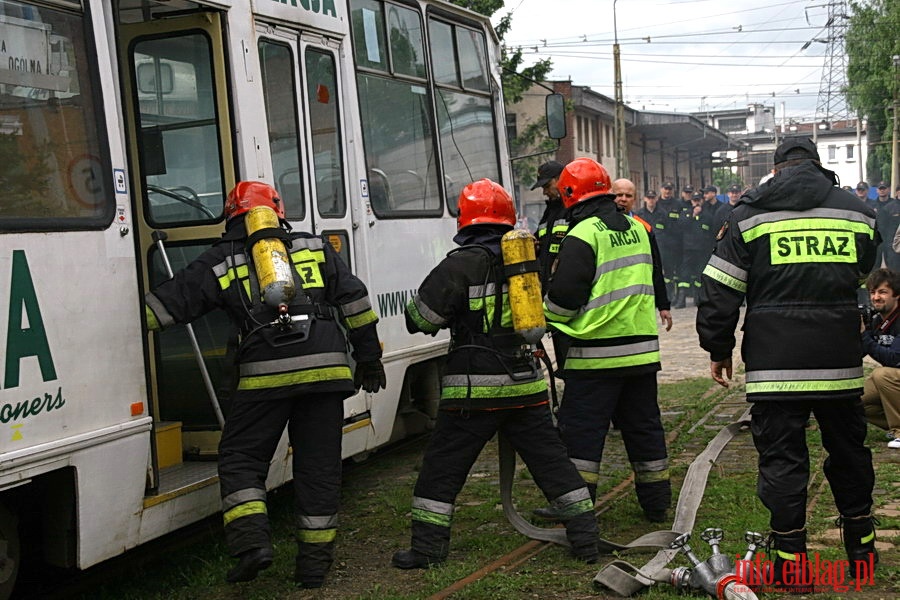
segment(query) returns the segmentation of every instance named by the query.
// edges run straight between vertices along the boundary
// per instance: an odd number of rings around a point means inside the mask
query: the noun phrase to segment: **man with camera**
[[[891,439],[888,443],[889,448],[900,449],[900,318],[900,273],[881,267],[872,272],[865,282],[870,295],[871,307],[862,307],[862,344],[864,352],[883,366],[875,368],[865,382],[862,400],[868,422],[887,430]]]

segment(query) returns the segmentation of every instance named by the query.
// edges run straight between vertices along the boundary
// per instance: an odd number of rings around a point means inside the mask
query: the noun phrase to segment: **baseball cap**
[[[808,138],[797,137],[786,140],[779,145],[775,151],[773,161],[775,165],[783,163],[790,160],[801,159],[809,159],[820,160],[816,145]]]
[[[644,195],[644,197],[651,198],[655,198],[657,197],[657,193],[655,191],[649,190],[651,191],[647,191]]]
[[[698,192],[694,192],[693,194],[692,192],[691,200],[701,200],[704,198],[703,197],[702,193]]]
[[[728,189],[728,192],[741,192],[742,190],[740,186],[736,184],[732,184]]]
[[[670,182],[666,181],[668,182],[663,183],[661,187],[665,189],[673,189],[674,187],[674,185]]]
[[[703,192],[718,192],[717,188],[715,186],[709,185],[711,186],[707,186],[702,189]]]
[[[869,185],[865,182],[864,181],[860,181],[856,186],[855,190],[863,190],[867,191],[869,189]]]
[[[885,189],[889,186],[883,181],[882,181],[878,183],[877,188],[880,189]]]
[[[537,180],[531,188],[533,190],[541,188],[548,183],[551,179],[559,177],[564,168],[563,164],[557,161],[549,161],[539,165],[537,176]]]
[[[683,192],[688,193],[692,193],[695,191],[694,190],[693,186],[689,185],[686,185],[682,190]]]

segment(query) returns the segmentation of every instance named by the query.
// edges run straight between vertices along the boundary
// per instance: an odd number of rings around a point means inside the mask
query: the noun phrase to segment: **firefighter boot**
[[[273,558],[273,550],[269,547],[251,549],[240,554],[238,564],[229,570],[226,575],[226,582],[231,583],[246,582],[251,581],[256,578],[258,572],[266,569],[272,564]]]
[[[785,533],[773,532],[770,539],[770,552],[775,557],[772,565],[774,586],[777,591],[794,595],[811,593],[813,588],[806,547],[807,534],[805,529]]]
[[[319,588],[323,586],[326,575],[330,569],[334,559],[334,541],[318,542],[305,542],[297,540],[298,551],[295,565],[294,580],[298,587],[312,589]]]
[[[411,548],[407,550],[399,550],[392,556],[391,565],[397,568],[406,570],[411,569],[425,569],[443,563],[449,553],[450,531],[449,526],[445,526],[413,520],[412,527]]]
[[[564,506],[560,506],[554,501],[549,506],[537,508],[532,510],[532,514],[537,517],[544,520],[560,523],[567,523],[572,515],[567,515]],[[591,500],[592,507],[596,498],[596,484],[585,484]]]
[[[843,542],[850,565],[850,574],[854,579],[871,576],[871,571],[879,561],[879,556],[875,544],[875,526],[878,522],[871,514],[852,518],[840,516],[836,519],[835,524],[842,527]]]
[[[677,289],[675,299],[672,308],[678,309],[685,308],[686,304],[686,288],[678,286]]]
[[[599,533],[596,516],[592,508],[572,517],[566,521],[566,536],[571,546],[571,553],[576,559],[588,564],[595,564],[599,558],[598,540]]]

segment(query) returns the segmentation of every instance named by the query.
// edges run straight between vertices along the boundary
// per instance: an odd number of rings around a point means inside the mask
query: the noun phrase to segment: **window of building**
[[[847,144],[846,147],[846,157],[848,161],[852,161],[855,160],[855,146],[852,144]]]
[[[733,118],[720,118],[718,128],[720,131],[727,132],[743,131],[747,130],[747,121],[746,117],[735,117]]]
[[[827,149],[828,161],[831,162],[836,162],[837,145],[829,145]]]

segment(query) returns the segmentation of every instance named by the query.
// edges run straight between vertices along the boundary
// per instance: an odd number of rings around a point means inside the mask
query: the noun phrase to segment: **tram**
[[[418,282],[451,248],[457,196],[467,182],[484,177],[511,185],[495,34],[486,18],[438,0],[0,0],[0,501],[0,599],[11,595],[20,563],[33,557],[55,566],[85,568],[220,510],[215,457],[221,429],[207,386],[228,418],[232,348],[226,316],[217,312],[192,324],[199,353],[183,327],[148,335],[143,318],[143,294],[167,276],[158,237],[166,237],[165,255],[177,271],[222,234],[224,198],[238,180],[269,181],[281,193],[292,228],[324,236],[367,286],[379,321],[388,386],[378,394],[359,393],[345,401],[343,457],[357,457],[426,427],[435,416],[439,393],[438,362],[447,349],[447,338],[407,335],[401,315]],[[284,435],[269,469],[269,488],[291,479],[290,448]],[[205,385],[195,355],[201,355],[213,386]]]

